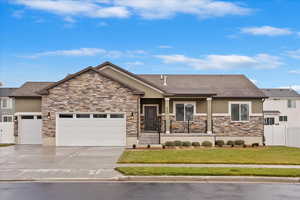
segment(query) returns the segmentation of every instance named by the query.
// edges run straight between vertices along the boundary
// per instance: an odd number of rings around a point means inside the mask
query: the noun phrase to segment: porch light
[[[50,112],[48,112],[47,117],[49,120],[50,118]]]

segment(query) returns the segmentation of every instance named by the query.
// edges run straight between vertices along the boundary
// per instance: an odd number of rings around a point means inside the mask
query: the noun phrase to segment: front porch
[[[210,141],[213,139],[212,130],[212,109],[211,98],[204,97],[186,98],[181,98],[176,97],[172,98],[140,98],[140,106],[139,139],[140,143],[154,144],[163,143],[169,140],[177,139],[184,140],[186,136],[190,140],[198,141],[204,139]]]

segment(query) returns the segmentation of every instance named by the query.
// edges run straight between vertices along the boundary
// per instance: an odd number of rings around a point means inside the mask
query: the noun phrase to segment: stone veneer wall
[[[44,142],[55,137],[55,127],[56,113],[59,112],[126,112],[126,121],[127,137],[137,137],[137,114],[138,110],[137,105],[138,95],[134,95],[129,89],[114,81],[100,75],[93,71],[89,71],[78,76],[51,89],[49,95],[43,95],[42,100],[42,105],[43,125],[42,129]],[[50,119],[48,119],[48,112],[50,112]],[[135,113],[133,117],[131,117],[131,112]]]
[[[225,116],[219,117],[214,116],[213,119],[213,133],[217,135],[218,136],[252,136],[250,137],[257,136],[263,136],[264,129],[263,118],[264,117],[250,117],[250,121],[248,122],[232,122],[230,117],[229,116]]]

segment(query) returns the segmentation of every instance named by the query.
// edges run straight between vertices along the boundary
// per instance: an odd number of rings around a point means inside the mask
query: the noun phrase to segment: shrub
[[[148,143],[147,148],[151,148],[151,145],[149,144]]]
[[[259,145],[259,143],[254,143],[250,146],[254,147],[258,147]]]
[[[133,144],[132,148],[133,146],[133,149],[136,149],[136,144]]]
[[[184,141],[183,143],[182,141],[182,146],[189,147],[191,146],[191,142],[189,141]]]
[[[171,147],[175,146],[174,142],[172,141],[167,141],[166,143],[165,141],[165,146]]]
[[[175,146],[182,146],[182,141],[174,141]]]
[[[208,141],[203,141],[202,144],[202,146],[207,147],[211,147],[212,145],[212,143]]]
[[[225,144],[224,140],[216,140],[215,143],[215,145],[221,147]]]
[[[245,143],[245,141],[243,140],[235,140],[234,143],[236,145],[244,145]]]
[[[230,140],[228,140],[226,144],[231,146],[234,145],[234,141]]]
[[[198,142],[192,142],[192,146],[197,147],[201,146],[200,145],[200,143]]]

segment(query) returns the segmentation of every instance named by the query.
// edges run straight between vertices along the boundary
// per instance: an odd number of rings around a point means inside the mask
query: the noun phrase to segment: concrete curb
[[[6,179],[8,180],[1,179],[0,182],[58,182],[207,182],[205,183],[214,182],[226,182],[255,183],[285,183],[300,184],[300,178],[288,177],[261,177],[239,176],[119,176],[121,177],[103,178],[43,178],[21,179]]]

